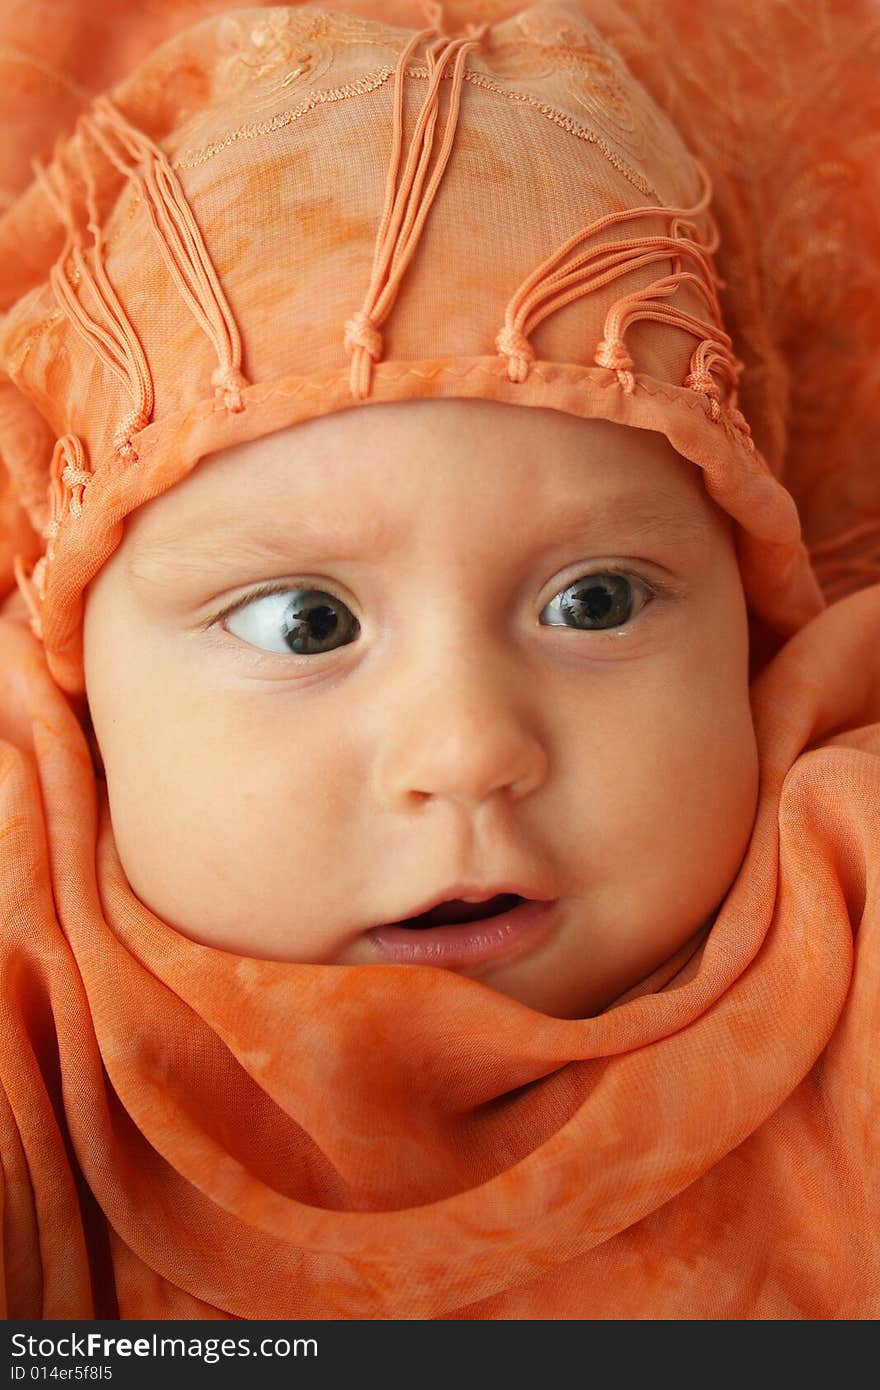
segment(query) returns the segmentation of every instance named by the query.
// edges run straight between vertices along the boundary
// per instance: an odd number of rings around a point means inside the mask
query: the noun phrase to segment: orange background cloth
[[[787,642],[751,692],[761,760],[760,802],[749,850],[710,932],[594,1019],[550,1019],[463,976],[420,968],[311,966],[247,959],[190,942],[153,916],[129,889],[115,851],[106,798],[74,707],[50,679],[41,647],[12,607],[0,627],[0,1147],[3,1166],[3,1312],[10,1318],[875,1318],[880,1312],[878,1080],[873,1061],[880,1024],[880,586],[873,584],[880,531],[880,470],[877,465],[877,175],[870,151],[878,25],[874,8],[817,4],[727,5],[589,4],[589,10],[712,172],[727,323],[747,364],[740,400],[768,462],[798,500],[808,541],[835,540],[817,568],[833,604]],[[9,201],[30,178],[24,155],[47,152],[91,94],[110,85],[166,34],[226,5],[85,7],[35,4],[6,15],[4,96],[18,132],[3,154]],[[0,573],[28,532],[17,502],[6,489],[0,524]],[[382,5],[381,16],[422,28],[417,7]],[[468,21],[515,12],[510,4],[461,7]],[[42,450],[46,430],[16,421]],[[4,306],[22,292],[0,276]]]

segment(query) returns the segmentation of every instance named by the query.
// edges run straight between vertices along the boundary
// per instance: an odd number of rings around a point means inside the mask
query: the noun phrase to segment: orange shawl
[[[422,1319],[866,1319],[880,1315],[880,1143],[876,1054],[880,989],[880,673],[864,657],[880,649],[880,588],[836,603],[790,641],[753,686],[763,785],[752,840],[739,874],[702,949],[675,959],[595,1019],[553,1020],[465,976],[429,968],[315,966],[249,959],[191,942],[156,919],[129,889],[115,853],[103,783],[96,783],[83,733],[27,628],[0,620],[0,980],[3,992],[0,1049],[5,1267],[0,1282],[7,1317]]]
[[[466,977],[426,968],[312,966],[245,958],[189,941],[152,915],[130,890],[115,851],[104,783],[95,775],[73,676],[65,696],[15,601],[0,622],[0,1138],[3,1215],[1,1294],[9,1318],[875,1318],[880,1312],[877,1080],[870,1064],[878,1031],[880,882],[880,596],[877,578],[880,478],[865,443],[877,430],[876,220],[871,215],[869,12],[853,4],[829,46],[825,3],[703,11],[697,26],[690,3],[583,3],[712,172],[728,321],[746,365],[739,397],[767,463],[795,497],[829,608],[799,625],[751,687],[761,763],[760,804],[748,853],[710,931],[594,1019],[551,1019]],[[12,36],[4,61],[29,76],[16,95],[35,119],[6,155],[8,202],[28,179],[17,157],[46,146],[86,102],[181,21],[177,9],[102,7],[101,23],[126,35],[114,66],[73,3],[63,24]],[[46,456],[46,426],[10,407],[9,383],[0,392],[0,444],[18,483],[0,477],[0,594],[12,589],[12,556],[41,553],[29,524],[46,506],[27,459]],[[77,28],[89,58],[62,73],[66,105],[45,100],[60,70],[39,46]],[[3,308],[45,274],[37,243],[0,267]],[[766,487],[767,510],[786,555],[797,553],[782,500]],[[478,22],[518,9],[504,2],[461,7]],[[423,17],[404,4],[381,7],[395,22],[419,28]],[[822,120],[809,114],[821,53]],[[709,423],[687,438],[709,458]],[[738,493],[744,531],[762,529]],[[808,572],[790,602],[811,601]],[[839,192],[850,192],[845,219],[834,212]],[[74,574],[73,540],[58,561]],[[763,601],[754,567],[751,599]]]

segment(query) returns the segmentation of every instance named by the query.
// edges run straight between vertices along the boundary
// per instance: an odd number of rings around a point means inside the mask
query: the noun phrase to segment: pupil
[[[562,601],[563,612],[577,623],[606,621],[610,618],[609,627],[627,621],[630,605],[628,593],[629,585],[624,576],[607,575],[600,580],[590,578],[590,582],[570,587]]]
[[[339,626],[339,615],[326,601],[301,599],[292,604],[288,611],[286,624],[287,628],[286,640],[293,650],[300,654],[308,654],[320,649],[321,644],[333,637]]]

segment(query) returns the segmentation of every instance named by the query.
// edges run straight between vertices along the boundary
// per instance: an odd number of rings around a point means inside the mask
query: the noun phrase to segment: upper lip
[[[417,917],[445,903],[455,900],[463,900],[478,904],[500,895],[515,895],[526,899],[538,901],[550,901],[554,896],[530,885],[509,881],[486,885],[459,883],[451,885],[422,904],[382,925],[390,925]]]

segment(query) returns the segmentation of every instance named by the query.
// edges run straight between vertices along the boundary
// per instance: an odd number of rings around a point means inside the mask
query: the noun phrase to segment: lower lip
[[[391,925],[374,928],[366,934],[389,960],[400,963],[432,965],[450,968],[474,965],[514,952],[519,953],[540,943],[552,924],[552,911],[556,900],[523,903],[503,914],[482,920],[427,928],[420,930]]]

